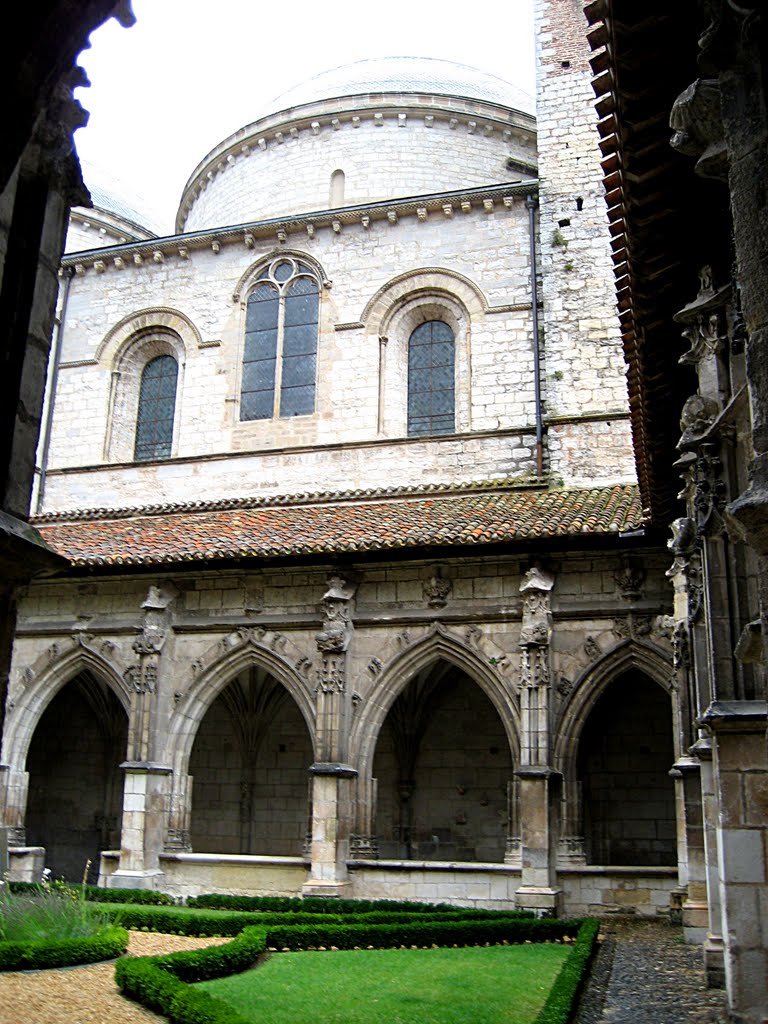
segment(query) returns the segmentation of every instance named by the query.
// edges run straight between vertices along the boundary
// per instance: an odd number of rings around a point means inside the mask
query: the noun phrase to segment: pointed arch
[[[609,685],[626,672],[633,669],[642,672],[666,691],[672,699],[675,692],[671,682],[673,666],[671,656],[665,651],[653,644],[633,639],[629,639],[618,645],[587,668],[575,682],[570,699],[564,711],[553,747],[553,766],[565,775],[569,766],[573,765],[578,752],[579,739],[591,712]],[[678,712],[677,701],[671,700],[675,740],[677,749],[679,732],[677,728]],[[675,749],[675,756],[679,757],[681,750]]]
[[[368,775],[372,769],[374,752],[382,726],[395,700],[417,674],[435,661],[442,660],[464,672],[486,695],[501,719],[514,762],[519,763],[520,747],[520,724],[519,709],[509,683],[474,649],[437,623],[423,636],[395,657],[383,671],[368,698],[361,706],[350,735],[350,750],[352,762],[358,765],[361,777]]]
[[[198,663],[200,667],[185,693],[179,696],[168,728],[166,758],[176,772],[186,776],[193,744],[200,724],[209,708],[225,687],[242,671],[252,666],[260,667],[284,686],[297,705],[306,725],[314,751],[315,743],[315,707],[306,685],[287,660],[268,647],[260,643],[248,632],[245,637],[233,639],[231,635],[214,645]]]
[[[51,701],[66,685],[84,671],[88,671],[105,683],[115,696],[128,717],[130,713],[131,697],[130,690],[123,677],[122,671],[104,655],[82,642],[75,640],[68,650],[43,655],[47,663],[44,668],[39,667],[40,658],[28,674],[30,679],[21,695],[7,714],[3,739],[2,762],[22,769],[26,762],[30,744],[36,728]]]

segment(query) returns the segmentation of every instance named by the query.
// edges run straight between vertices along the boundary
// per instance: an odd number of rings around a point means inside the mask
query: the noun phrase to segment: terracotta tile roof
[[[359,492],[327,498],[303,495],[288,499],[228,501],[119,510],[92,510],[43,516],[33,521],[48,544],[76,565],[138,565],[238,558],[382,551],[410,547],[479,545],[549,537],[607,534],[636,529],[644,523],[637,487],[623,486],[578,490],[551,490],[514,487],[494,482],[485,485],[415,492]]]

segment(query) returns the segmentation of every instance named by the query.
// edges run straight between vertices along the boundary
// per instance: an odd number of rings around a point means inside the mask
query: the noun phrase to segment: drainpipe
[[[75,272],[73,267],[63,269],[64,283],[60,312],[53,339],[53,348],[51,356],[51,367],[47,384],[48,400],[46,414],[43,427],[41,460],[39,470],[39,479],[37,495],[35,506],[35,514],[40,514],[43,504],[52,428],[52,424],[61,354],[61,341],[63,333],[70,289],[72,279]]]
[[[532,314],[534,370],[535,417],[536,423],[536,472],[539,479],[543,478],[543,436],[540,367],[540,354],[538,308],[538,292],[536,270],[536,244],[535,211],[537,204],[533,196],[527,195],[525,202],[529,215],[529,230],[531,277]]]

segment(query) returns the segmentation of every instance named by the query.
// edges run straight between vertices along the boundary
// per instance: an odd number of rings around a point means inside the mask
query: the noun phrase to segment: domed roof
[[[89,183],[87,185],[94,208],[111,214],[121,220],[146,229],[152,231],[146,215],[139,213],[120,197],[115,195],[113,191],[107,191],[99,185]]]
[[[271,105],[273,110],[281,110],[320,100],[379,92],[410,93],[427,93],[470,98],[493,103],[531,114],[535,112],[535,101],[528,93],[502,78],[469,66],[442,59],[406,56],[361,60],[326,71],[308,79],[277,97]]]

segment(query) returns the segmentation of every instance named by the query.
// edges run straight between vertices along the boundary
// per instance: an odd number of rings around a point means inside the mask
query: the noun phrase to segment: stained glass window
[[[408,348],[408,434],[414,436],[452,433],[455,428],[455,385],[454,380],[455,344],[453,331],[445,322],[435,320],[426,322],[418,326],[410,336]]]
[[[171,455],[178,370],[176,359],[168,354],[153,359],[145,366],[141,376],[135,441],[134,460],[139,461],[166,458]]]
[[[247,301],[245,342],[242,374],[240,420],[270,419],[276,416],[287,417],[310,414],[314,411],[318,331],[319,289],[317,279],[309,267],[301,261],[281,257],[271,263],[261,274]]]

